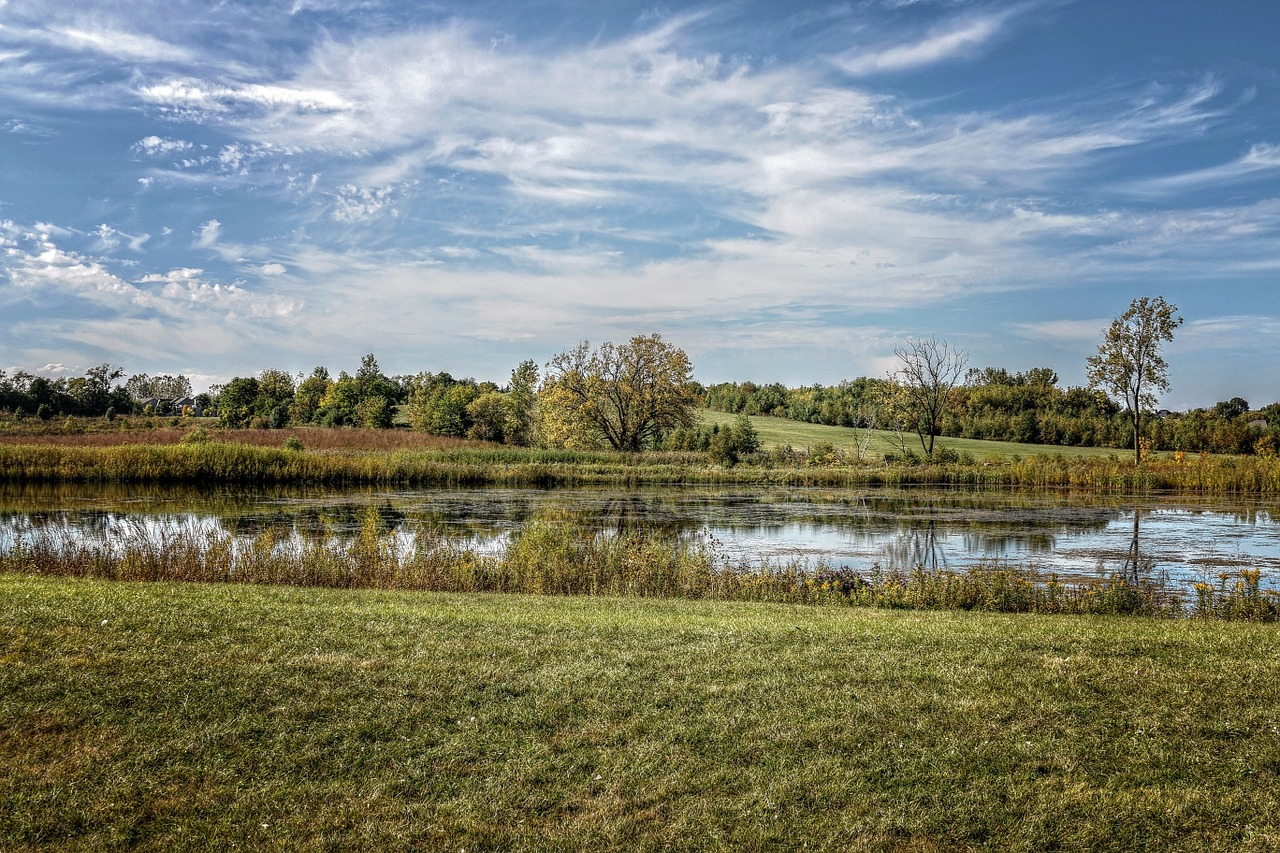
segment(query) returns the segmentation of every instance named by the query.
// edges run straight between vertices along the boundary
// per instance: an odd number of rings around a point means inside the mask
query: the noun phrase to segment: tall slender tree
[[[1155,389],[1167,391],[1169,387],[1167,376],[1168,366],[1161,354],[1161,344],[1173,341],[1174,330],[1184,322],[1177,314],[1177,308],[1160,297],[1141,297],[1133,300],[1128,310],[1113,321],[1098,348],[1098,353],[1087,358],[1087,378],[1091,388],[1099,388],[1121,399],[1129,414],[1132,427],[1135,462],[1141,462],[1141,427],[1144,408],[1151,408],[1156,404]]]

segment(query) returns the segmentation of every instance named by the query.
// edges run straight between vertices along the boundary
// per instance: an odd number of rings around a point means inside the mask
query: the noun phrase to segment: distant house
[[[201,405],[194,397],[182,397],[171,402],[173,412],[181,413],[190,410],[191,415],[198,417],[203,416],[203,410]]]
[[[171,413],[180,414],[190,409],[190,414],[197,417],[203,416],[203,407],[195,398],[187,396],[171,400],[152,397],[146,397],[138,400],[137,404],[142,411],[151,414],[166,414]]]

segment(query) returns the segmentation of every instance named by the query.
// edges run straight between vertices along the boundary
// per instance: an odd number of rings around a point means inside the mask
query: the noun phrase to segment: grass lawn
[[[1118,618],[1020,616],[624,599],[423,594],[218,585],[132,584],[0,575],[0,850],[210,849],[371,850],[396,849],[1026,849],[1274,850],[1280,847],[1280,631],[1273,626]]]
[[[816,424],[767,416],[750,416],[750,420],[760,437],[765,448],[787,445],[800,449],[827,442],[846,452],[857,446],[865,439],[865,432],[857,429]],[[993,458],[1006,459],[1016,456],[1021,457],[1058,454],[1068,458],[1118,456],[1122,458],[1132,458],[1132,450],[1109,448],[1066,447],[1053,445],[1029,444],[949,437],[937,437],[934,445],[970,454],[978,461]],[[875,431],[867,447],[867,454],[874,456],[901,452],[896,434],[885,430]],[[700,408],[697,413],[701,422],[708,425],[731,425],[739,416]],[[917,436],[912,433],[905,436],[908,449],[922,454],[922,447]]]

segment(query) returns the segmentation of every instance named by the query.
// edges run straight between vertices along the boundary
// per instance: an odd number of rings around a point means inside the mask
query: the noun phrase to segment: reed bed
[[[718,553],[714,542],[689,543],[644,533],[602,535],[535,521],[495,553],[452,540],[432,530],[386,531],[372,510],[357,536],[306,538],[270,531],[253,538],[237,538],[222,530],[188,525],[163,530],[137,523],[121,534],[35,531],[0,556],[0,572],[132,581],[167,581],[452,592],[702,599],[836,605],[903,609],[1072,614],[1114,614],[1271,622],[1280,620],[1280,595],[1261,588],[1257,570],[1221,575],[1219,585],[1197,584],[1189,606],[1177,591],[1146,579],[1116,577],[1090,582],[1064,582],[1031,569],[990,563],[965,571],[915,569],[907,573],[886,573],[875,567],[865,575],[823,564],[811,568],[798,562],[750,564],[728,560]]]
[[[118,419],[114,428],[91,422],[87,428],[82,421],[73,432],[51,425],[21,429],[0,429],[0,444],[49,445],[88,447],[106,447],[137,444],[171,445],[202,438],[260,447],[278,448],[292,438],[311,450],[350,450],[365,451],[430,450],[467,447],[484,447],[485,443],[466,439],[436,435],[405,429],[378,429],[351,427],[292,427],[281,429],[231,429],[195,422],[149,427],[141,426],[135,418],[131,425]]]
[[[1280,459],[1257,457],[1193,457],[1189,459],[1158,458],[1138,464],[1118,457],[1073,458],[1051,455],[970,464],[916,465],[871,462],[819,465],[760,456],[748,464],[727,468],[708,464],[704,453],[622,453],[526,449],[495,446],[439,446],[429,449],[358,450],[348,449],[318,450],[260,446],[208,439],[175,444],[126,444],[110,446],[0,445],[0,479],[23,482],[123,482],[190,483],[235,482],[352,485],[364,484],[536,486],[698,484],[751,484],[785,486],[850,487],[866,485],[948,485],[1077,489],[1110,494],[1136,494],[1164,491],[1209,494],[1280,495]]]

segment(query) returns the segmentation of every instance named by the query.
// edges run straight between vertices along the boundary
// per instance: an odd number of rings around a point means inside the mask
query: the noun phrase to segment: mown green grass
[[[766,449],[787,446],[797,449],[803,449],[826,443],[831,444],[845,453],[851,453],[865,444],[867,456],[878,457],[902,452],[902,443],[914,453],[924,454],[916,433],[900,436],[889,430],[874,430],[868,439],[866,430],[817,424],[767,416],[748,416]],[[1090,458],[1116,456],[1131,458],[1133,452],[1122,449],[1079,447],[1018,443],[954,437],[935,438],[935,450],[940,446],[962,454],[968,454],[978,461],[993,459],[1006,460],[1036,455],[1059,454],[1067,458]],[[704,425],[730,426],[739,416],[701,408],[697,414]]]
[[[1271,850],[1280,846],[1280,639],[1275,627],[1123,618],[949,614],[713,602],[437,594],[63,580],[4,575],[0,580],[0,844],[4,850],[219,849],[361,850],[1048,849]]]

